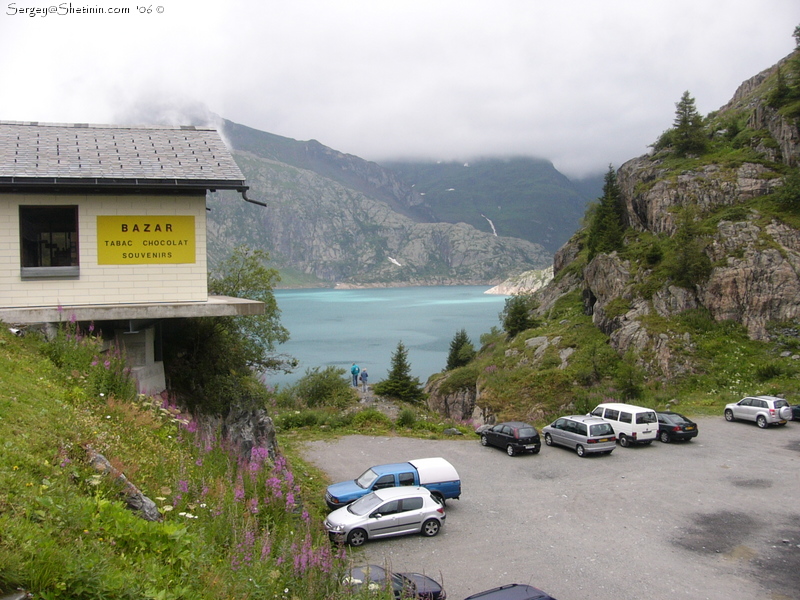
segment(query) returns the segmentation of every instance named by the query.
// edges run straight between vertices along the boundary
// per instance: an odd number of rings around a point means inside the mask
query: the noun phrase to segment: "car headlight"
[[[340,532],[344,530],[344,525],[340,524],[335,525],[331,523],[326,521],[325,526],[328,531],[335,532]]]

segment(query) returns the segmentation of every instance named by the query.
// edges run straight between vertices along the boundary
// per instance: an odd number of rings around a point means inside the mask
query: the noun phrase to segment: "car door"
[[[393,487],[395,487],[395,474],[386,474],[379,477],[374,483],[371,489],[373,491]]]
[[[566,420],[563,430],[563,441],[562,445],[574,449],[577,443],[578,434],[577,431],[577,422],[570,420]]]
[[[734,417],[738,419],[749,420],[755,420],[755,411],[752,405],[753,399],[751,398],[744,398],[736,404],[733,408]]]
[[[509,427],[501,424],[502,425],[496,425],[489,430],[488,439],[491,445],[502,448],[506,448],[506,441],[508,437],[508,433]]]
[[[565,437],[564,428],[568,420],[562,418],[558,418],[553,424],[550,432],[551,438],[554,444],[561,445],[565,445]]]
[[[421,530],[424,500],[421,496],[414,496],[416,497],[404,498],[400,501],[400,506],[396,516],[395,533],[400,534],[409,533],[413,533]]]
[[[365,528],[368,532],[369,538],[375,538],[395,535],[398,531],[399,526],[397,517],[400,509],[400,500],[391,500],[382,504],[377,508],[371,512],[365,524]]]

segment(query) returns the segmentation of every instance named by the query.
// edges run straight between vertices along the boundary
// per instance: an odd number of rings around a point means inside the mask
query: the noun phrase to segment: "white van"
[[[657,438],[659,430],[657,416],[653,409],[622,403],[601,403],[589,414],[603,419],[611,424],[621,446],[628,447],[632,444],[649,444]]]

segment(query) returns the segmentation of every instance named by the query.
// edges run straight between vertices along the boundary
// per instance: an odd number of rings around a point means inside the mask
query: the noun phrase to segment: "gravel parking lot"
[[[408,536],[372,541],[352,553],[356,562],[385,564],[398,571],[420,571],[442,581],[450,600],[460,600],[471,594],[506,583],[527,583],[543,589],[560,600],[582,600],[587,598],[642,599],[780,600],[800,597],[800,423],[762,430],[749,423],[728,423],[721,417],[699,419],[699,436],[691,442],[616,449],[611,455],[580,458],[571,450],[543,445],[541,454],[510,457],[501,449],[481,447],[477,435],[449,440],[425,440],[397,437],[348,436],[335,441],[310,442],[305,446],[304,457],[325,471],[332,482],[355,477],[371,465],[442,455],[456,467],[462,479],[463,498],[447,502],[447,522],[437,537]]]

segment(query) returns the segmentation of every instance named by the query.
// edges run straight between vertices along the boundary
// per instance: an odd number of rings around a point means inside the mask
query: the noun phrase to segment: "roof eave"
[[[89,193],[148,193],[156,191],[166,193],[199,192],[222,190],[234,190],[244,194],[249,188],[243,180],[195,179],[164,179],[80,178],[49,177],[0,177],[0,192],[21,192],[32,193],[36,192]]]

